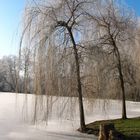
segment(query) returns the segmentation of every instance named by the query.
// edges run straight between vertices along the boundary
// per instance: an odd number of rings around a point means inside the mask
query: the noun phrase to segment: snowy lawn
[[[0,140],[85,140],[83,139],[90,140],[96,140],[97,138],[92,135],[81,134],[81,133],[74,131],[79,127],[78,108],[78,103],[76,106],[76,111],[75,113],[76,117],[70,118],[66,115],[65,119],[61,119],[54,115],[53,115],[52,119],[49,120],[48,125],[48,126],[45,125],[41,122],[36,125],[32,125],[29,121],[27,124],[27,117],[30,121],[31,108],[26,109],[24,102],[26,101],[25,99],[25,95],[21,94],[17,95],[13,93],[0,93]],[[90,104],[86,101],[84,102],[85,104],[86,124],[94,121],[97,120],[113,118],[117,118],[121,117],[121,102],[119,101],[113,101],[107,102],[107,106],[105,106],[103,101],[98,100],[91,104]],[[128,113],[128,117],[139,116],[140,116],[140,103],[136,102],[127,102]],[[28,106],[31,106],[33,95],[29,95],[28,100]],[[105,111],[101,110],[103,105],[105,107]],[[29,114],[28,115],[24,112],[29,112]],[[22,120],[24,120],[25,118],[26,122]]]

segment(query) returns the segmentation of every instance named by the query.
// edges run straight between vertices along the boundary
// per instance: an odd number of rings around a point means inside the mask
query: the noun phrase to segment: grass
[[[140,117],[136,117],[138,118],[131,118],[124,120],[120,119],[108,120],[98,121],[88,124],[87,123],[87,128],[90,129],[92,129],[93,134],[98,135],[99,131],[99,126],[100,124],[109,123],[113,123],[115,127],[116,130],[124,135],[125,135],[126,139],[127,140],[140,140]]]

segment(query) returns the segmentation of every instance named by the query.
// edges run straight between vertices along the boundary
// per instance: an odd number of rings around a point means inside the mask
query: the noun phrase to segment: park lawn
[[[87,127],[88,128],[93,130],[93,132],[92,130],[93,134],[98,135],[99,131],[99,126],[100,124],[109,123],[113,123],[115,127],[116,130],[124,135],[125,135],[126,139],[136,140],[140,140],[140,117],[136,117],[138,118],[129,118],[125,120],[120,119],[108,120],[97,121],[86,125]]]

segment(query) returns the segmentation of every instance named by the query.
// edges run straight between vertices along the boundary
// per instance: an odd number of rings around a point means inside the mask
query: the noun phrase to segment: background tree
[[[14,92],[16,91],[16,83],[15,83],[17,71],[17,62],[16,64],[17,60],[17,57],[15,56],[5,56],[1,59],[0,60],[0,75],[1,75],[0,77],[1,81],[0,79],[1,87],[1,91]]]
[[[118,71],[118,76],[120,81],[120,85],[122,94],[122,118],[124,119],[128,118],[127,117],[126,113],[125,92],[124,75],[122,69],[122,60],[121,56],[122,50],[129,49],[125,44],[125,41],[128,41],[128,39],[133,39],[134,37],[133,32],[134,34],[135,24],[133,17],[133,13],[132,12],[125,9],[113,1],[109,1],[107,0],[102,3],[97,4],[97,10],[96,14],[92,15],[87,13],[88,16],[89,14],[89,20],[93,19],[97,26],[95,27],[98,29],[98,33],[99,37],[98,42],[97,41],[98,46],[102,46],[105,51],[108,51],[108,54],[112,55],[114,58],[115,56],[114,61],[116,65],[116,67]]]

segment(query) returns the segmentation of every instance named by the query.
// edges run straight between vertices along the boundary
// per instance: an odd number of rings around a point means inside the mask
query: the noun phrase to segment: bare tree
[[[43,60],[47,54],[46,55],[44,51],[40,51],[45,49],[47,45],[48,51],[50,46],[56,46],[56,48],[60,48],[64,53],[63,53],[62,58],[66,59],[65,58],[64,54],[66,51],[64,50],[69,50],[68,52],[72,52],[68,55],[73,55],[74,57],[76,72],[76,83],[78,96],[79,100],[80,122],[80,128],[82,132],[85,131],[85,120],[83,103],[83,99],[82,86],[80,72],[81,74],[80,65],[80,53],[82,48],[79,42],[80,38],[81,31],[83,28],[84,19],[85,13],[82,11],[88,11],[92,7],[93,1],[88,0],[60,0],[57,2],[51,1],[49,5],[48,2],[44,1],[34,1],[29,5],[27,5],[25,15],[25,22],[27,19],[27,23],[25,23],[25,27],[26,31],[24,33],[27,35],[32,34],[30,40],[35,48],[37,48],[38,55],[35,58],[37,63],[43,59],[37,59],[40,58],[44,55],[44,56]],[[38,76],[37,81],[41,78],[39,77]],[[38,68],[40,69],[41,64]],[[55,84],[55,81],[54,83],[51,84]]]
[[[97,46],[103,47],[104,51],[106,51],[109,53],[108,54],[112,55],[112,53],[115,58],[114,61],[116,63],[116,67],[118,71],[118,75],[120,80],[120,84],[122,95],[122,119],[126,119],[127,117],[126,113],[125,92],[124,77],[122,69],[122,64],[121,53],[123,49],[127,49],[129,48],[125,46],[127,45],[124,43],[130,39],[133,39],[134,36],[133,36],[135,24],[133,16],[133,12],[123,8],[119,5],[113,1],[109,1],[107,0],[102,3],[97,4],[97,11],[94,15],[86,13],[88,15],[90,20],[92,19],[95,23],[98,30],[98,39]]]

